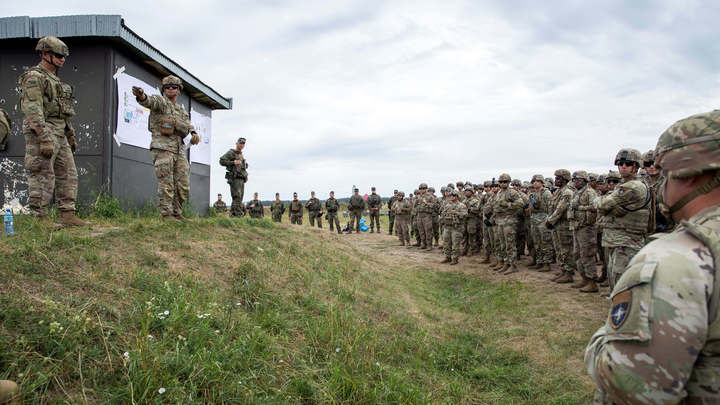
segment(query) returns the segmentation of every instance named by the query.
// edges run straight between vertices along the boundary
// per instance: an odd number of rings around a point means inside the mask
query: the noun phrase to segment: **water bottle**
[[[14,221],[12,212],[10,208],[7,208],[5,212],[4,219],[4,224],[5,234],[8,235],[13,235],[14,233]]]

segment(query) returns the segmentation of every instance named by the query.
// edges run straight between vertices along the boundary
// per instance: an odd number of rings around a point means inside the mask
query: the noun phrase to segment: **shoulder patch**
[[[614,296],[612,300],[613,307],[610,313],[610,323],[613,329],[617,329],[620,328],[628,317],[631,307],[632,290],[629,289]]]

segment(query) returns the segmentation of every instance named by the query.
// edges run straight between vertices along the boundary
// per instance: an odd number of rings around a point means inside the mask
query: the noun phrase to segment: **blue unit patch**
[[[612,310],[610,312],[610,323],[613,329],[617,329],[620,328],[627,318],[631,309],[631,301],[632,295],[631,290],[626,290],[614,296],[612,300],[613,304]]]

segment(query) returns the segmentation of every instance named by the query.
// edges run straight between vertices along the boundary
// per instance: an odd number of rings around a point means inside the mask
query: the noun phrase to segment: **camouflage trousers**
[[[389,230],[389,234],[393,234],[393,232],[396,232],[394,226],[395,228],[395,223],[396,215],[392,214],[392,212],[391,210],[388,216],[389,220],[389,226],[388,224]]]
[[[534,241],[532,237],[531,226],[531,219],[526,217],[525,222],[524,220],[525,228],[526,242],[529,256],[533,259],[536,255],[536,251]]]
[[[465,228],[466,230],[466,238],[463,247],[463,251],[469,254],[477,254],[481,248],[478,244],[478,232],[481,232],[480,221],[478,217],[474,216],[469,216],[466,220]]]
[[[319,215],[321,211],[308,211],[308,215],[311,228],[315,226],[315,223],[317,220],[317,224],[318,228],[322,228],[322,219],[321,215]]]
[[[575,264],[573,260],[573,236],[566,221],[555,225],[554,229],[552,231],[553,244],[558,262],[563,272],[567,272],[574,275],[575,268]]]
[[[329,224],[330,231],[333,231],[335,227],[337,231],[337,232],[341,234],[341,229],[337,212],[328,212],[327,215],[327,220]]]
[[[371,230],[373,230],[377,229],[378,233],[380,230],[380,219],[379,210],[373,211],[375,210],[370,209],[369,212],[370,226]]]
[[[42,216],[48,215],[48,210],[54,191],[58,202],[58,210],[75,212],[75,205],[78,187],[78,176],[72,152],[65,136],[59,136],[49,135],[53,142],[53,154],[51,158],[45,158],[40,153],[40,144],[37,136],[32,133],[25,133],[26,148],[24,161],[24,165],[27,172],[28,186],[28,207],[35,215]]]
[[[408,231],[409,223],[409,215],[395,215],[395,222],[397,235],[399,240],[408,244],[410,243],[409,230]]]
[[[432,213],[425,212],[421,212],[416,215],[417,220],[420,239],[421,244],[425,246],[432,246],[433,239],[432,228]]]
[[[360,232],[360,220],[362,217],[363,210],[361,209],[352,209],[354,210],[350,210],[350,219],[351,217],[350,224],[350,232],[354,231],[358,233]]]
[[[496,223],[492,226],[494,242],[493,245],[493,250],[496,257],[499,262],[504,262],[504,258],[505,254],[503,244],[501,240],[502,236],[502,228]]]
[[[500,248],[502,257],[505,264],[509,264],[511,265],[515,263],[517,259],[517,244],[516,240],[517,236],[517,219],[510,217],[497,220],[498,226],[498,231],[500,235]]]
[[[273,213],[272,216],[273,223],[274,222],[282,222],[282,214],[280,213],[276,213],[278,214]]]
[[[417,243],[421,243],[420,228],[418,221],[418,216],[417,214],[413,216],[411,216],[411,238],[414,238]]]
[[[228,181],[229,182],[232,200],[230,211],[230,216],[242,216],[245,214],[244,207],[242,202],[244,197],[244,189],[245,181],[239,178],[235,178]]]
[[[303,218],[302,214],[298,213],[292,213],[291,211],[290,218],[290,223],[293,224],[302,225],[303,219]]]
[[[443,252],[447,257],[458,258],[461,252],[462,236],[463,232],[461,228],[457,226],[445,225],[443,232]]]
[[[526,246],[528,238],[526,232],[526,221],[524,217],[520,217],[517,222],[516,239],[516,250],[518,255],[524,255],[526,251]]]
[[[169,151],[157,149],[151,149],[152,157],[158,183],[158,207],[161,215],[165,216],[176,215],[181,215],[183,204],[187,199],[189,194],[189,164],[187,158],[184,153],[174,153]],[[235,200],[233,196],[233,205],[235,204]]]
[[[530,223],[531,223],[531,234],[534,247],[536,264],[548,264],[552,263],[554,254],[552,231],[546,228],[545,223],[547,218],[547,214],[532,216]]]
[[[494,243],[493,227],[488,226],[484,224],[482,229],[483,233],[483,249],[486,255],[489,255],[493,253]]]
[[[585,277],[592,280],[597,280],[596,256],[597,250],[597,236],[595,226],[583,226],[573,231],[573,250],[576,267],[579,273]]]
[[[433,213],[432,218],[432,230],[433,238],[437,241],[439,240],[440,236],[440,228],[439,215]]]
[[[611,290],[613,289],[616,283],[625,271],[629,262],[635,254],[637,254],[640,249],[636,247],[624,246],[618,246],[614,247],[609,247],[606,252],[607,253],[608,267],[608,274]]]

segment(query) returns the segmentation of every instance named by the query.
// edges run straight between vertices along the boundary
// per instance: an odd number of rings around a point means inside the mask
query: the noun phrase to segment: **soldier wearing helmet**
[[[518,271],[516,263],[518,254],[517,249],[517,235],[518,217],[521,213],[525,202],[520,193],[515,189],[510,187],[511,178],[509,174],[504,173],[499,176],[500,189],[496,195],[493,205],[493,210],[498,229],[500,244],[501,244],[500,251],[504,262],[491,268],[504,274],[511,274]]]
[[[663,211],[664,206],[662,200],[662,196],[659,192],[660,187],[664,181],[664,177],[660,173],[659,169],[654,165],[655,157],[655,150],[650,150],[642,155],[644,169],[646,170],[647,175],[644,179],[650,189],[652,196],[652,200],[650,206],[650,217],[649,232],[654,233],[667,232],[671,231],[674,226],[674,222],[667,213]]]
[[[459,262],[459,258],[462,240],[462,236],[466,215],[467,217],[467,209],[466,205],[458,200],[459,192],[453,189],[450,193],[449,201],[444,204],[440,216],[440,220],[444,227],[443,232],[443,248],[445,255],[445,259],[440,263],[449,263],[453,266]]]
[[[439,244],[440,233],[439,229],[440,227],[439,220],[439,216],[441,204],[441,200],[435,194],[435,189],[431,185],[428,189],[428,194],[432,195],[433,203],[432,226],[433,246],[438,248]]]
[[[624,271],[631,258],[643,247],[648,230],[652,194],[648,186],[636,175],[642,163],[642,157],[638,150],[630,148],[625,148],[620,150],[616,156],[615,160],[621,180],[612,192],[595,200],[594,205],[604,217],[603,222],[603,234],[602,247],[607,248],[608,272],[610,287],[613,287]]]
[[[529,198],[526,193],[522,189],[522,182],[516,178],[511,181],[512,188],[518,191],[521,198],[522,198],[524,203],[523,208],[518,214],[518,222],[516,232],[517,257],[523,256],[526,251],[526,245],[528,250],[531,254],[531,257],[535,257],[532,251],[532,243],[529,236],[529,232],[528,228],[529,224]]]
[[[540,272],[547,272],[551,271],[550,265],[554,257],[554,252],[552,234],[551,230],[546,227],[545,223],[550,212],[550,208],[552,199],[552,195],[549,190],[545,187],[544,178],[541,174],[537,174],[532,177],[532,189],[529,194],[530,206],[530,233],[533,240],[534,252],[534,256],[530,264],[529,268],[536,269]]]
[[[196,145],[200,139],[191,123],[190,118],[183,105],[177,102],[177,98],[182,88],[182,83],[180,79],[171,75],[162,79],[163,96],[157,95],[147,96],[142,88],[133,85],[132,91],[138,103],[150,110],[148,128],[151,133],[151,141],[150,148],[158,182],[158,208],[164,220],[169,221],[190,221],[182,215],[183,205],[189,195],[189,174],[190,166],[187,159],[183,140],[188,134],[192,134],[191,144]],[[231,215],[238,215],[238,204],[233,194],[233,201],[231,207]],[[242,199],[238,203],[242,207]]]
[[[392,235],[393,233],[398,234],[394,231],[395,219],[395,214],[393,208],[393,204],[399,199],[397,194],[399,190],[395,189],[392,197],[389,198],[387,203],[388,207],[389,229],[388,235]]]
[[[472,185],[468,184],[465,188],[464,191],[466,198],[465,203],[468,213],[466,218],[461,249],[461,254],[471,256],[478,253],[480,249],[480,245],[478,245],[478,234],[481,230],[480,223],[481,225],[482,208],[481,201],[478,195],[477,196]]]
[[[370,221],[370,233],[374,233],[374,229],[377,228],[378,233],[380,233],[380,210],[382,206],[382,199],[379,194],[378,195],[374,186],[371,189],[371,194],[367,198],[366,202],[369,213]]]
[[[558,189],[554,193],[552,198],[548,217],[545,224],[547,228],[552,230],[553,243],[561,271],[552,281],[559,283],[572,283],[575,269],[575,264],[573,258],[572,246],[573,242],[572,235],[567,218],[567,213],[574,190],[570,187],[571,173],[565,169],[559,169],[554,172],[555,178],[555,185]]]
[[[421,183],[418,188],[420,193],[417,201],[416,202],[416,217],[417,229],[421,246],[419,247],[424,250],[432,248],[433,241],[432,228],[433,216],[435,209],[435,201],[434,196],[427,192],[428,186],[426,183]]]
[[[74,130],[71,121],[76,114],[75,109],[74,88],[69,84],[62,82],[57,75],[59,70],[64,64],[69,52],[67,45],[56,37],[47,36],[40,39],[35,49],[41,53],[41,60],[39,64],[26,70],[18,79],[20,107],[24,117],[22,129],[25,139],[25,164],[28,182],[28,208],[41,222],[50,223],[49,208],[54,192],[60,214],[59,223],[66,226],[85,226],[89,224],[76,217],[76,201],[78,185],[78,176],[73,154],[78,148]]]
[[[412,211],[412,203],[404,198],[405,194],[402,190],[396,193],[397,199],[392,208],[395,216],[397,236],[401,243],[401,246],[410,245],[410,239],[408,229],[411,211]]]
[[[675,231],[655,238],[634,256],[613,290],[611,309],[606,324],[593,335],[586,350],[585,364],[599,391],[597,398],[605,403],[662,403],[713,404],[720,403],[720,348],[719,285],[720,257],[720,109],[679,120],[665,131],[658,140],[654,164],[667,179],[660,189],[673,218],[679,225]]]
[[[598,291],[596,269],[597,235],[595,224],[596,220],[596,211],[593,205],[593,201],[597,197],[597,193],[589,184],[590,177],[587,172],[580,170],[573,173],[572,177],[576,190],[572,196],[568,213],[569,227],[573,234],[573,253],[575,265],[582,278],[570,287],[578,288],[580,292],[591,293]]]

